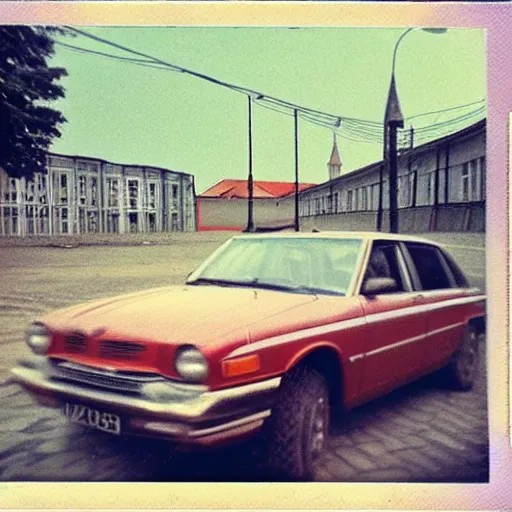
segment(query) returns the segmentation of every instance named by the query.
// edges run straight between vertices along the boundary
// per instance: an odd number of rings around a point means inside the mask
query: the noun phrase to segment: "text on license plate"
[[[71,422],[84,425],[111,433],[120,434],[121,430],[121,421],[119,416],[115,414],[107,412],[103,412],[83,405],[66,403],[65,406],[65,414]]]

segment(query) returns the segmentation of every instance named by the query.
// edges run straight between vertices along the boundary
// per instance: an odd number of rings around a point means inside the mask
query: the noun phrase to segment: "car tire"
[[[272,478],[278,480],[301,481],[310,481],[314,476],[316,463],[325,445],[329,430],[329,421],[330,417],[328,388],[324,377],[318,372],[303,366],[295,368],[283,377],[280,393],[280,397],[273,409],[267,427],[265,438],[267,460],[266,464]]]
[[[479,341],[477,333],[474,327],[468,324],[465,328],[462,336],[461,343],[448,364],[443,370],[448,385],[452,388],[457,390],[464,391],[472,389],[478,370]]]

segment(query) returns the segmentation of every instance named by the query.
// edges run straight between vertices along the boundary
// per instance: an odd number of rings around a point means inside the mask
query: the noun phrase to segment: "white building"
[[[485,162],[486,122],[483,120],[458,132],[402,152],[398,158],[398,191],[399,231],[483,231],[485,227]],[[338,173],[338,177],[300,192],[299,211],[302,228],[316,227],[326,229],[375,229],[379,207],[381,174],[383,183],[382,206],[384,212],[382,228],[387,230],[387,211],[389,203],[389,188],[388,177],[382,161],[348,173],[341,174],[341,161],[335,140],[328,167],[330,177]]]
[[[194,181],[192,175],[160,168],[117,164],[94,158],[53,154],[47,154],[47,173],[36,173],[33,180],[28,181],[24,178],[11,178],[0,168],[0,235],[19,235],[94,233],[136,233],[182,231],[194,231],[196,227]]]

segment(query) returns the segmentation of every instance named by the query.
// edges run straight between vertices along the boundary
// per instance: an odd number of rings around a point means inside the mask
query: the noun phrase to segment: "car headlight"
[[[26,341],[28,345],[34,353],[42,355],[46,354],[50,345],[51,341],[51,333],[47,327],[43,324],[39,323],[33,323],[29,328],[26,335]]]
[[[204,355],[195,347],[188,345],[189,346],[184,346],[177,350],[175,362],[175,367],[179,375],[186,380],[190,382],[201,382],[208,376],[208,363]]]

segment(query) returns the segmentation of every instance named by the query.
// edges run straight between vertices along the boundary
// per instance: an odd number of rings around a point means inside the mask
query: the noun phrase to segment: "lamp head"
[[[447,32],[449,30],[446,28],[439,28],[433,27],[431,28],[422,28],[423,31],[434,34],[443,34]]]

